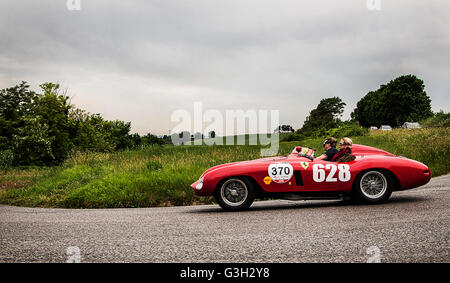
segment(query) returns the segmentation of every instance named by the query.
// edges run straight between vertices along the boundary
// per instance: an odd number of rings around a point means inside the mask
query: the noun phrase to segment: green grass
[[[196,198],[189,186],[208,168],[218,164],[260,158],[260,146],[238,145],[234,146],[153,146],[140,150],[110,153],[76,153],[62,165],[57,167],[36,167],[4,169],[0,171],[0,203],[21,206],[44,207],[91,208],[122,207],[137,207],[186,205],[212,202],[211,198]],[[434,176],[450,173],[449,155],[450,151],[449,129],[437,129],[380,131],[372,132],[368,136],[352,137],[355,143],[373,146],[423,162],[429,166]],[[279,155],[287,154],[297,145],[305,145],[317,149],[316,156],[323,154],[322,145],[323,139],[308,139],[303,141],[281,142]]]

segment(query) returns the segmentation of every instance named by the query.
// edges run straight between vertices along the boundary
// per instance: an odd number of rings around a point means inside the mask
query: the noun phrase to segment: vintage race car
[[[422,163],[375,148],[362,145],[353,145],[352,153],[357,157],[354,161],[343,163],[329,162],[314,158],[314,151],[308,148],[296,147],[290,155],[265,158],[255,160],[231,163],[215,166],[205,171],[198,180],[191,185],[197,196],[214,196],[217,202],[223,209],[231,211],[247,209],[252,204],[255,198],[275,198],[293,200],[328,199],[355,199],[369,203],[379,203],[387,200],[393,191],[406,190],[425,185],[431,178],[431,173],[428,167]]]

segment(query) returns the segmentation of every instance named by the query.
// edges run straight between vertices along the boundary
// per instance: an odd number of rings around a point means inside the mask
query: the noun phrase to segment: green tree
[[[131,122],[126,122],[118,120],[113,121],[105,121],[103,125],[103,129],[102,130],[109,140],[110,139],[115,146],[115,150],[121,150],[125,149],[132,148],[133,144],[131,139],[129,135],[131,128]]]
[[[73,146],[69,133],[70,128],[69,117],[69,110],[72,108],[68,101],[69,97],[59,94],[59,84],[45,83],[40,86],[44,93],[36,99],[33,111],[34,116],[39,118],[41,124],[48,126],[48,134],[52,139],[51,149],[52,147],[53,158],[43,161],[48,164],[55,163],[59,163],[66,159]]]
[[[309,135],[316,131],[325,130],[337,127],[341,121],[339,117],[342,116],[343,111],[346,104],[338,97],[333,97],[331,98],[326,98],[321,100],[316,108],[311,111],[309,116],[306,119],[300,132],[305,135]]]
[[[359,101],[356,108],[351,114],[352,118],[360,123],[360,125],[367,127],[372,126],[379,126],[383,124],[387,124],[395,127],[399,127],[405,122],[410,122],[422,120],[432,116],[431,105],[431,100],[424,90],[424,82],[413,75],[406,75],[396,78],[385,85],[381,85],[378,90],[370,92]]]
[[[281,132],[294,132],[294,128],[293,130],[292,126],[288,125],[280,125],[279,127],[278,125],[277,131],[279,132],[283,131]]]
[[[130,138],[132,142],[132,148],[136,148],[140,146],[142,144],[142,140],[141,136],[137,133],[133,133],[135,134],[130,135]]]
[[[50,165],[59,163],[66,159],[72,150],[112,151],[138,147],[142,142],[141,137],[137,134],[130,135],[131,123],[118,120],[110,121],[103,119],[100,114],[90,114],[70,104],[69,97],[64,94],[60,94],[60,85],[50,82],[39,85],[43,93],[36,93],[29,90],[29,86],[25,81],[16,86],[0,90],[0,149],[2,164],[9,164],[11,159],[14,158],[14,164],[35,164],[39,165],[44,164]],[[154,136],[146,138],[151,143],[164,143],[164,141]]]
[[[83,110],[75,108],[69,112],[70,128],[70,136],[76,150],[83,151],[87,150],[92,151],[107,152],[111,152],[115,149],[115,145],[108,137],[107,133],[103,128],[105,121],[99,114],[90,114]]]
[[[435,113],[430,117],[421,121],[421,125],[425,127],[450,127],[450,113],[446,113],[442,110],[438,111],[440,112]]]
[[[150,133],[149,133],[142,137],[142,144],[145,145],[149,145],[156,144],[160,145],[164,144],[164,140],[160,138],[157,137],[157,136]],[[167,139],[167,136],[166,137]]]
[[[34,102],[37,97],[37,93],[29,90],[29,85],[23,81],[20,84],[13,87],[0,90],[0,150],[12,149],[12,136],[17,133],[17,129],[21,128],[25,124],[24,117],[30,115],[31,112],[34,106]]]
[[[52,151],[52,147],[55,137],[51,137],[49,133],[49,128],[47,125],[40,123],[40,117],[23,117],[23,124],[12,137],[12,141],[14,153],[14,163],[21,165],[25,165],[32,164],[41,165],[46,163],[50,160],[54,160],[55,158]]]

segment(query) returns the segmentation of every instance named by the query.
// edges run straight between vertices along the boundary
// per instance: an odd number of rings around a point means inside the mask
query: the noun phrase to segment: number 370
[[[350,166],[346,164],[341,164],[337,165],[333,164],[313,164],[313,180],[316,182],[337,182],[338,180],[341,182],[348,182],[351,178]],[[330,170],[328,176],[326,176],[326,171]],[[336,177],[336,173],[338,170],[337,179]]]

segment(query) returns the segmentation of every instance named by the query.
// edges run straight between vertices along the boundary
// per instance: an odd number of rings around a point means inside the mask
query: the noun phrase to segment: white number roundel
[[[291,164],[287,163],[273,163],[269,165],[268,170],[268,174],[273,181],[273,182],[278,183],[284,183],[288,182],[291,178],[293,174],[293,168]]]

